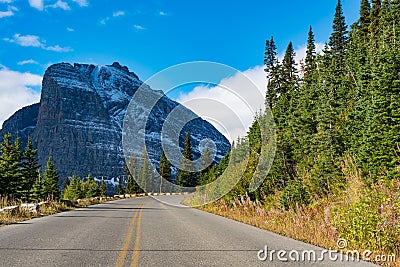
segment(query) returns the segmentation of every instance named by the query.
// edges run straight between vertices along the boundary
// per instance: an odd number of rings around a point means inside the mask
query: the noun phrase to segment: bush
[[[290,181],[283,191],[283,193],[280,198],[280,202],[284,207],[287,210],[291,209],[296,210],[296,206],[303,205],[307,206],[311,201],[309,194],[306,188],[303,184],[301,180],[297,179],[298,180],[294,180]]]

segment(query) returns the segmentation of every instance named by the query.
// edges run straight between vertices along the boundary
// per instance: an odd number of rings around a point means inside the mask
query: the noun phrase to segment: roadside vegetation
[[[265,71],[268,80],[266,102],[273,114],[276,125],[276,154],[271,169],[260,187],[255,192],[248,189],[258,164],[263,146],[258,120],[255,120],[247,135],[235,142],[231,152],[218,165],[211,167],[199,177],[202,186],[217,179],[223,172],[225,176],[233,176],[244,167],[245,171],[237,185],[219,201],[202,207],[202,209],[326,248],[338,249],[337,241],[344,238],[347,242],[346,249],[371,250],[376,254],[396,255],[396,263],[376,262],[381,265],[400,266],[400,75],[400,1],[394,0],[361,0],[360,19],[349,28],[346,24],[340,0],[337,5],[330,38],[322,53],[317,53],[312,28],[310,27],[305,61],[296,62],[293,44],[289,43],[283,59],[279,60],[273,36],[267,40],[264,57]],[[241,153],[248,148],[246,159],[235,163],[235,153]],[[226,169],[230,160],[234,163],[228,174]],[[268,112],[258,117],[267,116]]]

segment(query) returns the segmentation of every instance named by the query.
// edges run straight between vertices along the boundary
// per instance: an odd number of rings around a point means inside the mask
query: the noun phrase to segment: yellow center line
[[[137,217],[138,213],[140,213],[143,203],[137,208],[137,209],[135,212],[130,224],[130,226],[121,251],[119,255],[116,263],[116,267],[120,267],[124,266],[125,261],[126,257],[129,247],[132,236],[134,229],[135,221]]]
[[[136,230],[136,234],[135,243],[132,255],[131,267],[136,267],[138,266],[139,258],[140,239],[140,229],[142,214],[143,209],[140,209],[139,216],[137,221]]]

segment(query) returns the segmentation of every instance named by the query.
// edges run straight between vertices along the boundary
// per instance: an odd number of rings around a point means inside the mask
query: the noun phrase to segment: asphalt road
[[[325,261],[308,261],[308,254],[304,254],[306,260],[302,262],[302,253],[306,250],[314,250],[317,260],[322,253],[322,249],[250,226],[194,209],[178,207],[165,204],[148,197],[133,199],[119,200],[24,222],[0,228],[0,266],[66,266],[70,267],[87,266],[310,266],[369,266],[364,262],[356,263],[331,260],[325,252]],[[179,203],[179,196],[165,196],[169,202]],[[265,252],[259,253],[268,246],[267,261],[259,261],[258,254],[261,258],[266,256]],[[281,252],[281,257],[289,262],[279,261],[278,250],[285,250],[286,255]],[[294,261],[289,258],[289,252],[292,259],[298,257],[299,261]]]

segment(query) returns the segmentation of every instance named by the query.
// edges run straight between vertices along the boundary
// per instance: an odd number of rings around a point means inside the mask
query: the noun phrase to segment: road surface
[[[194,209],[178,207],[164,204],[149,197],[119,200],[36,219],[13,225],[0,227],[0,266],[66,266],[70,267],[87,266],[310,266],[369,266],[365,263],[333,262],[324,254],[326,259],[321,262],[310,262],[307,255],[304,262],[301,255],[304,250],[314,250],[318,258],[322,251],[320,248],[287,238],[250,226]],[[282,262],[272,250],[286,250],[286,257],[282,254],[282,259],[289,258],[288,253],[292,250],[298,250],[291,254],[295,260],[298,256],[299,261]],[[179,196],[162,196],[172,201],[179,203]],[[268,260],[262,261],[258,259],[266,256]],[[266,245],[268,249],[267,255],[264,251]]]

